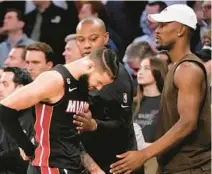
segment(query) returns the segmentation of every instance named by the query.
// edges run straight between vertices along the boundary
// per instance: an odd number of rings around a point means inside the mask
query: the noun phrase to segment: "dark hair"
[[[12,9],[8,9],[5,14],[9,13],[10,12],[15,12],[17,15],[17,19],[20,21],[25,22],[25,18],[23,12],[17,9],[11,8]]]
[[[103,72],[107,72],[108,76],[115,80],[117,78],[119,69],[119,60],[117,55],[115,51],[109,48],[103,47],[101,47],[92,52],[91,53],[89,56],[90,59],[95,61],[98,62],[99,66],[99,68],[101,68]]]
[[[30,75],[28,71],[24,69],[17,67],[7,67],[3,68],[3,71],[6,72],[10,72],[14,73],[14,75],[13,82],[18,85],[26,85],[32,82],[31,76]]]
[[[25,60],[26,52],[26,46],[24,45],[17,45],[13,48],[22,49],[23,49],[23,52],[21,56],[22,59]]]
[[[40,51],[44,53],[45,57],[47,62],[51,61],[55,65],[54,53],[53,50],[50,45],[47,44],[43,42],[38,42],[31,44],[26,47],[26,50],[33,51],[33,50],[36,51]]]
[[[149,2],[148,5],[151,6],[158,5],[159,7],[159,12],[161,12],[163,10],[167,7],[167,4],[165,2],[161,1],[156,1],[154,2]]]

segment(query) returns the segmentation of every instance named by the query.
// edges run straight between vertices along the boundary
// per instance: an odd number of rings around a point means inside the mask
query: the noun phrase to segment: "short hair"
[[[13,8],[9,9],[8,9],[5,14],[9,13],[10,12],[15,12],[17,15],[17,19],[20,21],[25,22],[25,18],[23,12],[17,9]]]
[[[17,67],[4,67],[3,70],[3,72],[12,72],[14,74],[13,81],[15,84],[20,85],[26,85],[32,82],[32,79],[28,71],[24,69]]]
[[[77,28],[81,25],[85,23],[85,24],[88,23],[95,24],[96,23],[100,26],[104,28],[105,32],[106,30],[106,26],[103,20],[97,17],[91,16],[92,17],[88,17],[84,19],[83,19],[78,23]]]
[[[47,44],[43,42],[38,42],[31,44],[26,47],[26,51],[40,51],[44,53],[45,57],[47,62],[51,62],[49,61],[53,62],[54,66],[55,64],[54,54],[53,50],[50,45]]]
[[[148,42],[140,42],[136,43],[131,43],[127,48],[125,54],[127,61],[129,61],[135,58],[139,58],[141,60],[146,57],[149,57],[155,55],[155,54]]]
[[[117,55],[115,51],[109,48],[103,47],[102,47],[93,51],[89,56],[90,59],[96,62],[98,62],[99,66],[102,70],[102,71],[107,73],[111,79],[115,80],[117,78],[119,69],[119,60]]]
[[[72,40],[76,40],[77,35],[75,34],[70,34],[65,37],[65,41],[66,43]]]
[[[154,1],[152,2],[148,2],[148,5],[151,6],[158,5],[159,7],[159,12],[160,12],[166,8],[167,6],[167,4],[165,2],[161,1]]]
[[[14,47],[12,48],[22,49],[23,51],[22,55],[21,56],[22,60],[25,60],[26,52],[26,45],[17,45]]]

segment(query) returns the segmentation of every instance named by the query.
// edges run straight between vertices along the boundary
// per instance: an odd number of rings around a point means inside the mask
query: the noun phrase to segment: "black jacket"
[[[68,11],[56,6],[52,3],[51,4],[42,14],[43,20],[41,25],[40,40],[40,41],[44,42],[48,44],[52,47],[55,54],[54,56],[55,62],[55,64],[64,64],[65,61],[63,55],[62,57],[63,50],[64,52],[65,43],[64,38],[65,40],[66,35],[71,34],[76,32],[76,26],[78,22],[77,14],[72,9],[72,13],[70,10]],[[35,10],[26,15],[26,22],[24,32],[30,37],[36,20],[36,16],[38,12],[36,9]]]
[[[109,167],[112,163],[116,161],[116,155],[127,151],[127,150],[136,148],[136,143],[134,131],[132,121],[132,113],[133,91],[133,85],[132,80],[130,76],[121,63],[120,66],[118,79],[113,83],[104,88],[98,94],[91,96],[90,108],[93,116],[96,120],[98,124],[98,129],[94,132],[84,133],[82,136],[82,141],[86,151],[90,154],[103,170],[109,173]]]
[[[20,152],[19,151],[18,146],[14,139],[9,135],[7,133],[4,129],[0,123],[0,174],[26,174],[28,165],[28,162],[24,161],[23,160],[20,156]],[[23,129],[23,130],[30,139],[32,138],[34,134],[33,131],[34,120],[32,108],[28,108],[30,109],[24,110],[22,111],[21,116],[19,119],[21,125]]]

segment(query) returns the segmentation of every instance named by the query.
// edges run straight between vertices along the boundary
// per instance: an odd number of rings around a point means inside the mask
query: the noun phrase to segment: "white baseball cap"
[[[167,22],[178,22],[185,25],[190,27],[194,29],[195,31],[197,23],[197,18],[195,13],[192,8],[184,4],[175,4],[169,6],[159,13],[155,14],[152,14],[148,15],[148,19],[153,22],[158,22],[162,23]]]

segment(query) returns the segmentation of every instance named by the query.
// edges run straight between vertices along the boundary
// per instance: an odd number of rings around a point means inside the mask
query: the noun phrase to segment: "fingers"
[[[89,112],[89,104],[87,102],[84,106],[84,112]]]
[[[123,174],[124,173],[125,174],[126,173],[127,174],[131,172],[131,169],[130,171],[126,163],[123,163],[123,164],[111,169],[110,172],[111,173],[116,174],[120,174],[118,173]]]
[[[122,154],[115,156],[118,158],[125,158],[129,153],[130,152],[126,152]]]
[[[128,170],[128,171],[123,174],[128,174],[132,173],[132,170]]]
[[[83,117],[75,115],[73,116],[74,120],[73,123],[77,125],[78,126],[83,126],[80,124],[87,122],[87,119]]]
[[[117,162],[112,164],[112,165],[109,167],[113,169],[117,167],[118,168],[120,168],[118,167],[122,165],[127,161],[124,159],[122,159],[118,161]]]

